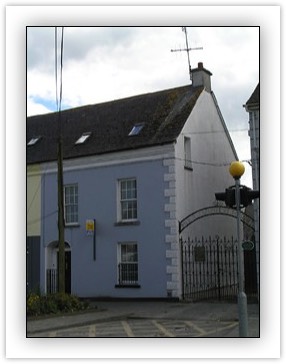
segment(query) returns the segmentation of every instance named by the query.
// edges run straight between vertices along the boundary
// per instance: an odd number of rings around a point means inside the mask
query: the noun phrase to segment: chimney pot
[[[197,68],[192,70],[192,83],[193,87],[196,87],[203,86],[207,92],[211,92],[211,78],[210,80],[211,75],[212,75],[210,71],[206,70],[203,66],[203,62],[198,62],[198,66]]]

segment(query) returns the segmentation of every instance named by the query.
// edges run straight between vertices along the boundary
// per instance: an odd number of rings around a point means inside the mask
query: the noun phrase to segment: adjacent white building
[[[260,191],[260,85],[258,84],[250,97],[244,106],[249,115],[249,132],[251,152],[252,178],[253,182],[253,190]],[[259,288],[260,264],[260,244],[259,233],[260,229],[259,224],[259,214],[260,204],[259,199],[254,199],[254,212],[255,234],[256,257],[257,265],[257,274],[258,290]]]

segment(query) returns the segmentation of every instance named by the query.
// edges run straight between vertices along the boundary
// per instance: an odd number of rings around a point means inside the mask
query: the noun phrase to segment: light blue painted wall
[[[166,233],[164,207],[165,202],[164,191],[165,186],[164,179],[165,168],[161,159],[156,161],[142,162],[74,171],[68,171],[64,173],[64,184],[78,183],[79,203],[79,227],[65,228],[65,239],[71,246],[72,293],[82,297],[110,296],[115,297],[167,297],[166,282],[166,250],[165,237]],[[49,215],[57,210],[57,173],[45,175],[45,188],[43,194],[42,216],[47,216],[43,219],[42,258],[42,285],[44,285],[45,250],[44,246],[57,239],[57,214]],[[139,274],[139,283],[142,288],[115,288],[117,281],[117,248],[118,242],[127,242],[133,241],[138,243]],[[117,219],[117,179],[136,177],[137,183],[138,218],[140,225],[132,226],[115,226]],[[96,261],[93,260],[93,238],[86,235],[85,228],[86,219],[96,219]]]

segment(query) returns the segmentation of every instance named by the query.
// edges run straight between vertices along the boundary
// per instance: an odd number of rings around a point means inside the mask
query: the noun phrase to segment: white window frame
[[[118,180],[118,187],[117,191],[118,201],[118,206],[117,210],[118,216],[118,221],[121,222],[131,222],[138,221],[138,198],[137,194],[138,190],[137,185],[137,179],[135,178],[124,178],[126,179],[122,179]],[[135,197],[132,197],[128,198],[123,196],[122,193],[122,184],[127,182],[127,183],[132,181],[135,181],[136,186],[135,193]],[[134,204],[135,202],[135,208],[128,208],[127,206],[127,216],[125,216],[124,209],[123,205],[130,205]],[[131,214],[131,216],[128,216],[128,212],[129,210],[133,210],[136,212]]]
[[[121,286],[127,285],[134,286],[138,286],[139,277],[139,273],[138,266],[139,268],[138,259],[138,243],[134,241],[130,241],[128,242],[119,242],[118,245],[117,257],[118,255],[117,263],[118,271],[117,269],[118,275],[118,285]],[[130,260],[125,258],[127,258],[124,253],[128,254],[128,252],[123,252],[123,247],[126,251],[130,246],[136,246],[135,253],[130,250]],[[125,273],[121,271],[125,268]]]
[[[64,213],[65,225],[67,226],[78,225],[79,223],[79,218],[78,199],[78,184],[74,183],[75,184],[68,184],[64,186]],[[76,202],[73,202],[67,201],[66,192],[68,188],[70,188],[73,187],[77,189],[77,193],[73,195],[73,198],[77,197],[76,198]],[[66,208],[71,206],[76,206],[76,213],[73,212],[73,213],[67,211],[68,209]],[[71,215],[76,215],[76,219],[73,219],[72,221],[66,216],[73,216]]]

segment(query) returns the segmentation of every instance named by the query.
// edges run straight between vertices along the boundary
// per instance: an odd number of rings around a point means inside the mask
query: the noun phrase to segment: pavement
[[[53,333],[54,336],[61,337],[61,333],[65,332],[67,337],[92,336],[82,331],[79,335],[79,328],[88,327],[99,332],[98,328],[110,327],[111,330],[107,336],[114,336],[111,332],[115,330],[115,323],[125,330],[127,337],[141,336],[144,328],[144,337],[164,336],[182,337],[239,337],[238,307],[236,303],[216,302],[201,302],[195,303],[175,301],[92,301],[90,310],[79,313],[59,315],[51,317],[39,318],[31,318],[27,320],[27,337],[41,337],[51,336],[46,333]],[[251,303],[247,305],[248,319],[248,337],[260,337],[259,312],[259,305]],[[149,335],[146,331],[147,323],[156,327],[157,333],[151,330]],[[186,336],[179,334],[180,330],[184,330]]]

